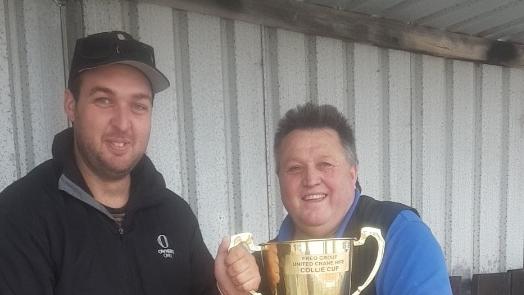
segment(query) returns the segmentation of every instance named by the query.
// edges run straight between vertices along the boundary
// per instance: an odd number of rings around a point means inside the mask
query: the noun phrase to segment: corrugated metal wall
[[[272,143],[276,122],[289,108],[309,100],[336,105],[346,114],[355,127],[360,164],[360,180],[365,193],[380,199],[400,201],[417,208],[442,245],[451,274],[466,276],[479,272],[491,272],[523,267],[524,233],[524,70],[506,68],[455,61],[317,37],[137,2],[101,0],[70,1],[67,22],[64,9],[51,0],[0,0],[0,121],[1,189],[49,156],[52,135],[68,125],[62,109],[66,39],[66,26],[80,28],[82,34],[114,29],[125,30],[156,47],[158,66],[172,82],[172,87],[155,99],[153,130],[148,153],[165,177],[169,187],[187,200],[199,218],[206,243],[214,253],[222,236],[241,231],[252,231],[261,243],[273,236],[284,215],[274,171]]]

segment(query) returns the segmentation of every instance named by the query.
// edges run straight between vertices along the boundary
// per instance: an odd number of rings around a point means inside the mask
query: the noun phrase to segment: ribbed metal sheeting
[[[154,104],[153,127],[148,153],[164,176],[169,187],[187,200],[198,217],[206,243],[213,254],[223,236],[244,231],[254,232],[257,241],[262,242],[274,236],[285,213],[281,204],[273,159],[272,142],[277,120],[290,108],[307,101],[333,104],[345,113],[355,128],[360,166],[360,179],[365,193],[380,199],[399,201],[417,208],[442,245],[451,274],[468,277],[473,273],[502,271],[523,266],[524,226],[524,70],[455,61],[312,36],[148,4],[125,1],[86,0],[81,2],[82,22],[86,34],[107,30],[126,30],[156,48],[158,66],[170,79],[172,87],[156,96]],[[4,187],[50,156],[52,136],[68,125],[62,107],[64,76],[63,34],[60,21],[64,11],[51,1],[32,0],[14,1],[0,1],[0,150],[1,154],[0,189]]]
[[[352,11],[383,18],[397,20],[405,23],[426,26],[446,31],[459,33],[497,40],[509,41],[524,44],[524,2],[519,0],[440,0],[436,1],[432,0],[302,0],[308,3]]]

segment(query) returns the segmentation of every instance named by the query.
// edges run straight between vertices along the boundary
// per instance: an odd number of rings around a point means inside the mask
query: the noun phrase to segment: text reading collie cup
[[[270,295],[358,295],[368,286],[375,276],[382,261],[385,244],[379,228],[363,227],[361,231],[360,239],[348,238],[315,239],[307,240],[295,240],[284,242],[274,242],[266,243],[256,246],[253,242],[252,235],[248,233],[237,234],[231,237],[230,247],[243,244],[252,251],[261,251],[262,261],[262,267],[261,271],[262,281],[267,283]],[[367,279],[351,294],[351,280],[353,248],[363,245],[368,237],[373,237],[378,243],[377,257],[374,265]],[[252,294],[260,294],[253,291]]]

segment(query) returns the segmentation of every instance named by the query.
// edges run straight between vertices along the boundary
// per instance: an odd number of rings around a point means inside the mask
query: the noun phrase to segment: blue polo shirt
[[[375,281],[377,295],[448,295],[452,294],[445,262],[441,248],[429,229],[416,214],[408,210],[404,210],[396,217],[391,225],[385,238],[386,245],[383,260]],[[336,237],[343,237],[344,231],[351,218],[360,199],[360,193],[357,189],[354,201],[337,229]],[[276,239],[278,241],[292,240],[293,230],[293,223],[289,215],[284,219]]]

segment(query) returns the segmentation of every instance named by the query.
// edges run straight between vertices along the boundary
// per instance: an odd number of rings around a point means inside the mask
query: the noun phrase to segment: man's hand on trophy
[[[259,270],[254,257],[244,245],[240,244],[228,250],[229,246],[229,238],[224,238],[219,247],[215,261],[215,275],[220,292],[225,295],[237,295],[250,293],[255,294],[252,290],[257,290],[261,280]]]

